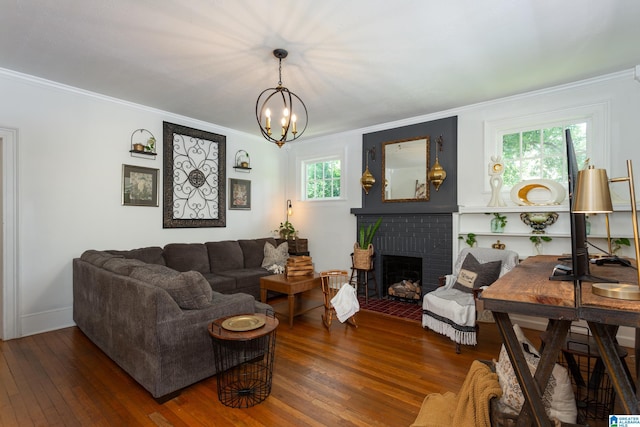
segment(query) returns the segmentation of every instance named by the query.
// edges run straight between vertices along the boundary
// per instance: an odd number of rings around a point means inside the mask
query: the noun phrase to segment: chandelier
[[[281,147],[287,142],[293,141],[301,136],[306,129],[308,120],[308,115],[306,107],[302,100],[294,93],[282,85],[282,59],[287,58],[288,52],[284,49],[274,49],[273,54],[279,61],[279,79],[277,87],[273,88],[268,88],[261,92],[256,102],[256,118],[259,124],[262,135],[269,141],[274,143]],[[276,128],[272,129],[272,118],[275,120]]]

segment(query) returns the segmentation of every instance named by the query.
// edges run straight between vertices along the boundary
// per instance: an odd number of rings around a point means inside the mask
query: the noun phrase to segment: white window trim
[[[587,136],[591,144],[588,148],[587,156],[596,167],[610,169],[610,154],[609,126],[610,118],[609,111],[610,107],[609,102],[603,102],[583,106],[530,115],[491,121],[485,121],[484,126],[485,130],[484,139],[484,164],[488,167],[492,156],[501,155],[501,142],[498,136],[502,134],[515,132],[527,127],[536,128],[548,128],[571,121],[584,121],[588,122]],[[488,174],[484,182],[484,193],[490,193],[491,189]]]
[[[321,203],[340,201],[347,200],[346,175],[346,159],[345,150],[319,156],[302,156],[296,158],[296,181],[297,185],[296,192],[298,200],[302,202]],[[312,199],[308,199],[306,194],[305,175],[303,172],[306,164],[322,162],[332,160],[339,160],[341,165],[340,190],[340,197],[334,198]]]

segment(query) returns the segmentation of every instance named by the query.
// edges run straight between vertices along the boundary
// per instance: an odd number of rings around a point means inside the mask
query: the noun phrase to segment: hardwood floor
[[[434,392],[458,391],[473,360],[497,358],[501,344],[495,325],[483,323],[478,347],[464,347],[461,355],[456,355],[454,345],[449,339],[422,329],[419,323],[364,311],[358,314],[358,329],[335,323],[330,333],[323,328],[319,308],[295,319],[292,330],[282,320],[277,332],[272,394],[262,403],[247,409],[231,409],[219,403],[215,389],[216,378],[212,377],[184,390],[181,395],[161,405],[89,341],[79,329],[74,327],[0,343],[0,426],[112,426],[116,425],[187,426],[407,426],[413,422],[425,395]],[[527,330],[527,335],[538,345],[538,332]]]

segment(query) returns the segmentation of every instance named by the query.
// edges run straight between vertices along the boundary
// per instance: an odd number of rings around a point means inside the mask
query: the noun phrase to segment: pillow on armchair
[[[457,279],[452,288],[468,293],[472,293],[474,289],[478,289],[484,286],[489,286],[499,278],[500,273],[502,266],[502,261],[492,261],[481,264],[470,252],[466,256],[457,277]]]

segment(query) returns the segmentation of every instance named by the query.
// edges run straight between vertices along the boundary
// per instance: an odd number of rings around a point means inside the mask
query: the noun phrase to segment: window
[[[587,160],[596,167],[607,169],[609,165],[608,120],[610,105],[606,102],[578,107],[492,121],[485,122],[485,164],[490,164],[492,157],[501,156],[504,165],[503,190],[507,190],[523,180],[536,179],[549,179],[566,186],[567,182],[566,146],[564,132],[566,128],[570,129],[579,166],[582,167]],[[484,191],[491,191],[489,180],[484,181]]]
[[[523,180],[534,179],[548,179],[564,184],[567,180],[566,147],[565,142],[565,127],[570,129],[579,165],[583,165],[587,158],[587,121],[549,127],[539,127],[499,133],[502,157],[505,165],[503,180],[505,186],[511,187]]]
[[[337,199],[342,196],[342,184],[341,161],[338,157],[329,159],[313,160],[303,162],[304,192],[304,198],[307,200],[318,200]]]

